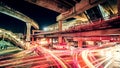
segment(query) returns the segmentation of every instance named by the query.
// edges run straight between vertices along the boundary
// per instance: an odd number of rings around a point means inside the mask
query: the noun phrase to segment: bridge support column
[[[78,42],[78,47],[82,48],[82,47],[83,43],[82,45],[83,41],[83,40],[77,37],[74,37],[73,40]]]
[[[60,34],[58,38],[58,43],[61,44],[62,42],[62,36]]]
[[[59,31],[62,31],[62,25],[63,21],[61,20],[59,21],[58,22],[58,27]],[[58,41],[59,44],[62,43],[62,38],[61,34],[59,34]]]
[[[30,33],[31,28],[31,24],[30,23],[26,23],[27,28],[26,39],[26,48],[28,49],[30,46],[30,39],[31,31]]]

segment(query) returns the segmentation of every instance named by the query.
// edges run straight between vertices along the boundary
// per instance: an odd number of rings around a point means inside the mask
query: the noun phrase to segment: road
[[[13,68],[17,67],[28,68],[105,68],[120,67],[120,61],[119,63],[120,59],[118,56],[120,55],[120,45],[116,45],[118,46],[113,46],[100,48],[100,47],[83,48],[78,48],[71,51],[72,50],[53,50],[47,49],[43,47],[39,46],[35,47],[32,48],[27,50],[23,50],[20,52],[10,55],[4,56],[5,57],[0,57],[0,67]]]

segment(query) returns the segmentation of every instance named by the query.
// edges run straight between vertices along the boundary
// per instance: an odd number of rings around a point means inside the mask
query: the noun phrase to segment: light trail
[[[120,67],[120,61],[119,63],[120,59],[120,49],[119,45],[117,45],[115,46],[105,47],[101,48],[97,47],[99,48],[94,47],[92,48],[79,48],[72,51],[73,54],[71,56],[71,51],[69,50],[62,50],[64,51],[56,50],[50,50],[40,46],[34,47],[33,47],[30,49],[22,51],[16,54],[10,55],[4,57],[0,57],[0,67],[9,67],[7,68],[21,67],[30,66],[30,68],[42,68],[42,67],[46,68],[50,67],[61,68],[103,68],[116,67]],[[8,58],[10,59],[7,59]],[[4,59],[6,60],[3,60]]]
[[[106,58],[107,59],[103,60],[94,66],[97,68],[105,62],[111,59],[110,57],[106,57]]]
[[[84,61],[89,68],[95,68],[95,66],[88,60],[87,55],[89,52],[90,51],[86,50],[82,52],[82,57]]]
[[[103,67],[106,68],[107,68],[112,64],[113,60],[111,60]]]
[[[53,52],[49,50],[42,47],[40,47],[44,49],[44,51],[45,51],[51,55],[56,61],[57,59],[57,61],[63,68],[67,68],[67,66],[56,56],[52,53]],[[60,68],[59,66],[58,68]]]

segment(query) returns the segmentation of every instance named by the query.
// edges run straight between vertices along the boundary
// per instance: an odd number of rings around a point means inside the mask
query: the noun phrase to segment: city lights
[[[43,29],[44,31],[48,31],[48,28],[44,27]]]
[[[120,0],[0,0],[0,68],[120,68]]]

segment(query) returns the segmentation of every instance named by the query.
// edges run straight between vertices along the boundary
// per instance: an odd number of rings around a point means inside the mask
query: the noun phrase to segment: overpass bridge
[[[8,40],[13,43],[17,46],[23,49],[26,49],[25,46],[24,40],[22,40],[16,35],[10,31],[8,31],[4,29],[1,29],[0,27],[0,38],[3,38]]]
[[[26,40],[27,41],[29,42],[30,40],[30,32],[32,25],[35,29],[39,29],[39,26],[34,20],[20,12],[13,9],[1,3],[0,4],[0,13],[2,13],[17,19],[22,21],[25,22],[27,27]]]

